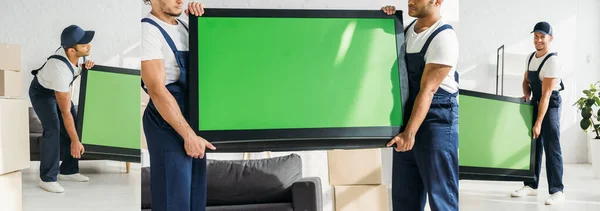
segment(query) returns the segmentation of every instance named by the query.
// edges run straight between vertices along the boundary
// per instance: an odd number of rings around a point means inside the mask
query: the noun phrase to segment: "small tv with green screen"
[[[464,90],[460,90],[459,101],[459,162],[461,179],[494,180],[504,180],[525,181],[533,179],[536,143],[532,138],[533,112],[533,105],[518,98],[514,98]]]
[[[96,65],[90,69],[84,69],[81,76],[80,92],[78,110],[78,116],[76,124],[79,137],[85,148],[85,152],[84,157],[122,161],[135,162],[140,162],[141,116],[140,70],[128,69]]]
[[[216,145],[219,152],[283,151],[298,150],[385,147],[385,143],[398,133],[402,124],[402,104],[406,83],[400,81],[405,78],[404,43],[402,12],[398,11],[395,16],[388,16],[381,11],[345,10],[234,9],[206,9],[202,17],[190,17],[190,65],[188,79],[190,92],[189,101],[189,122],[198,134]]]

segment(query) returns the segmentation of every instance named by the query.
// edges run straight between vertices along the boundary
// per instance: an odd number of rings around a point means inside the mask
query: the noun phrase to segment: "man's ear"
[[[74,54],[75,52],[75,51],[74,47],[71,47],[67,49],[67,52],[71,54]]]
[[[552,41],[553,41],[554,37],[552,36],[551,35],[549,40]]]

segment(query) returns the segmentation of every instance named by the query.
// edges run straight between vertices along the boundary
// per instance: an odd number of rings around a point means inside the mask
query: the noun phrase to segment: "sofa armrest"
[[[293,208],[294,211],[322,211],[322,187],[320,178],[316,177],[308,177],[300,180],[292,184]]]

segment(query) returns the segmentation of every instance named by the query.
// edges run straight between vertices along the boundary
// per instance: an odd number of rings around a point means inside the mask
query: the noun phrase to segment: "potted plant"
[[[586,95],[580,98],[573,106],[577,106],[580,112],[582,119],[580,123],[580,127],[584,132],[589,133],[591,130],[595,136],[594,139],[590,137],[588,145],[591,157],[591,161],[593,166],[594,178],[600,178],[600,108],[600,80],[594,84],[590,84],[590,89],[585,90],[582,92]]]

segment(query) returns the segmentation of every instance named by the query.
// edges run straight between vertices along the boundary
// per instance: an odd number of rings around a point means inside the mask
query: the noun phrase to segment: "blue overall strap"
[[[447,29],[453,29],[453,27],[452,26],[448,24],[444,24],[433,32],[426,41],[421,50],[421,54],[424,56],[430,44],[435,37],[441,32]]]
[[[39,68],[31,71],[31,74],[35,76],[39,71],[40,70],[44,67],[49,59],[54,58],[54,54],[53,56],[48,57],[45,63]],[[55,52],[59,50],[59,49],[63,47],[60,47],[56,49]]]
[[[448,24],[444,24],[433,32],[428,38],[422,48],[420,52],[420,54],[424,57],[426,53],[428,48],[432,41],[437,35],[443,31],[448,29],[452,29],[453,31],[453,27],[452,26]],[[459,76],[457,71],[455,71],[454,77],[456,82],[458,83],[459,81]]]
[[[186,30],[187,31],[189,32],[189,30],[187,26],[179,19],[175,19],[180,23],[181,23],[181,24]]]
[[[406,37],[406,33],[407,33],[409,28],[418,20],[416,19],[412,21],[404,30],[404,33]]]
[[[536,53],[537,52],[533,52],[529,58],[528,63],[527,69],[529,69],[529,66],[531,61]]]
[[[538,70],[536,71],[540,72],[541,70],[541,69],[546,61],[546,60],[552,56],[557,56],[558,54],[557,52],[553,52],[546,56],[538,68]],[[536,52],[533,52],[529,58],[528,63],[528,70],[529,68],[530,63],[534,56]],[[563,91],[564,89],[564,84],[562,80],[562,78],[560,83],[561,89],[558,91]]]
[[[53,55],[48,58],[50,59],[56,59],[60,60],[67,65],[67,66],[70,70],[73,76],[73,79],[70,84],[71,86],[72,84],[76,78],[74,69],[73,68],[71,64],[65,57],[57,55]]]
[[[48,56],[47,60],[53,59],[57,59],[65,63],[70,70],[73,75],[75,74],[74,70],[70,63],[65,57],[57,55],[53,55],[49,57]],[[47,61],[40,67],[41,68],[32,71],[33,76],[34,75],[38,75],[36,74],[46,65]]]
[[[153,25],[158,28],[165,39],[167,43],[173,52],[175,55],[177,51],[176,45],[174,43],[174,42],[165,30],[157,23],[153,20],[149,18],[143,18],[142,21],[143,22],[149,23]],[[186,28],[187,30],[187,27]]]
[[[406,32],[408,32],[408,30],[416,21],[417,23],[417,19],[415,19],[415,21],[414,19],[412,23],[411,21],[409,25],[408,23],[408,25],[404,30],[404,35],[406,38]]]

